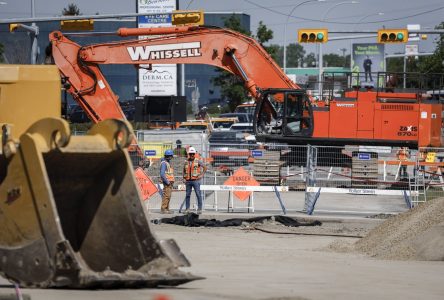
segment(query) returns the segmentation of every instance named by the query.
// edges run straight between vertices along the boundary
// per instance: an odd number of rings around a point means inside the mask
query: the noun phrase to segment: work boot
[[[184,212],[184,214],[189,214],[190,213],[190,209],[186,209]]]
[[[200,209],[198,209],[197,212],[198,215],[202,214],[202,210]]]

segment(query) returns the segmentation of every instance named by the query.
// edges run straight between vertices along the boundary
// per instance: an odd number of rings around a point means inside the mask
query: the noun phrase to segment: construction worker
[[[404,163],[410,159],[410,153],[408,147],[402,147],[398,150],[397,155],[399,162],[400,160],[400,165],[399,174],[401,178],[406,178],[408,177],[407,170],[407,165],[405,164]]]
[[[185,161],[183,169],[183,178],[185,182],[186,188],[186,194],[185,203],[186,209],[185,213],[189,213],[190,205],[190,198],[193,187],[197,198],[198,205],[198,209],[197,213],[200,214],[202,211],[202,198],[200,188],[200,180],[206,172],[207,168],[200,160],[196,159],[196,151],[194,147],[188,147],[188,159]]]
[[[162,214],[173,213],[169,209],[169,204],[171,197],[173,186],[175,180],[174,175],[174,169],[171,167],[170,162],[174,155],[173,150],[169,149],[164,152],[164,157],[161,161],[160,174],[161,180],[164,186],[163,191],[162,197],[161,212]]]

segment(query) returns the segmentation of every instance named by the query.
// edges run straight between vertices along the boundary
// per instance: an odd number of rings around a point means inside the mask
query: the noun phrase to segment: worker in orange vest
[[[169,149],[164,152],[164,157],[161,161],[160,174],[161,180],[164,186],[162,196],[161,213],[164,214],[169,213],[173,213],[169,209],[169,204],[171,197],[173,186],[175,180],[174,173],[174,169],[171,167],[170,162],[174,154],[173,150]]]
[[[193,187],[197,198],[198,205],[198,209],[197,213],[201,215],[202,209],[202,198],[200,188],[200,181],[207,169],[203,162],[195,157],[197,152],[194,147],[189,147],[188,152],[188,158],[185,162],[183,168],[183,178],[185,182],[186,187],[186,191],[185,204],[186,208],[185,213],[189,213],[190,205],[190,199]]]
[[[397,155],[398,159],[401,163],[399,173],[400,171],[400,177],[404,177],[404,178],[408,177],[407,169],[407,165],[403,163],[407,161],[410,159],[410,152],[408,148],[409,147],[403,147],[398,150]]]

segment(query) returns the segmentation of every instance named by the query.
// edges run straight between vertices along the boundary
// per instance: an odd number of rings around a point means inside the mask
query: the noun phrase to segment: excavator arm
[[[227,29],[192,26],[181,27],[145,28],[121,28],[115,34],[122,37],[132,36],[143,37],[143,39],[129,40],[124,40],[113,42],[80,46],[58,31],[52,32],[49,37],[52,44],[52,56],[66,81],[70,84],[68,90],[79,103],[91,119],[96,122],[109,118],[126,119],[118,104],[118,98],[113,92],[99,68],[99,64],[132,64],[142,68],[149,68],[153,64],[204,64],[218,67],[238,76],[243,80],[246,88],[258,103],[255,115],[255,120],[261,119],[270,125],[270,120],[275,119],[278,114],[272,102],[284,102],[288,91],[300,90],[300,87],[291,81],[258,42],[252,38]],[[269,93],[274,89],[282,90],[277,94]]]

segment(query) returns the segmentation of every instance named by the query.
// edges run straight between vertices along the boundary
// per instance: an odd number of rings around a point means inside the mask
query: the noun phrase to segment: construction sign
[[[231,186],[257,186],[261,185],[255,180],[253,176],[249,173],[242,167],[241,167],[233,173],[233,175],[228,178],[224,183],[224,185]],[[245,201],[250,196],[252,192],[250,191],[234,191],[233,194],[241,201]]]
[[[139,167],[135,171],[135,176],[137,180],[139,188],[141,192],[142,198],[144,201],[148,200],[151,196],[157,192],[158,192],[158,190],[156,186],[143,170],[143,169]]]
[[[428,163],[432,163],[435,162],[436,152],[428,152],[426,158],[426,160],[424,160]]]

